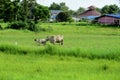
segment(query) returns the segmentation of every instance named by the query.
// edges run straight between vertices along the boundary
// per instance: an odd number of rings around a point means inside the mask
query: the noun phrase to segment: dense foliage
[[[4,20],[5,22],[10,21],[8,22],[19,21],[21,20],[26,22],[28,19],[31,19],[35,21],[36,22],[38,22],[36,21],[40,19],[43,20],[47,20],[45,19],[49,18],[49,11],[48,7],[43,6],[37,3],[36,0],[21,0],[23,1],[19,0],[11,0],[13,1],[9,0],[0,0],[0,13],[1,11],[0,16],[0,18]]]
[[[57,10],[68,11],[69,8],[68,8],[64,2],[62,2],[59,4],[53,2],[50,6],[49,9],[52,10]]]
[[[101,9],[101,13],[104,14],[117,14],[120,10],[118,6],[114,4],[115,5],[106,5]]]
[[[66,12],[61,12],[57,15],[56,20],[59,22],[64,22],[69,21],[69,19],[71,16]]]

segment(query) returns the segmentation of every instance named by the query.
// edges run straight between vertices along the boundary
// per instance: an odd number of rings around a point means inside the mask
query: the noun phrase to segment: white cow
[[[35,40],[38,44],[39,42],[39,46],[41,44],[46,45],[47,39],[34,39],[34,42]]]
[[[63,35],[55,35],[51,36],[47,36],[46,40],[49,41],[51,42],[49,43],[54,43],[52,44],[59,43],[61,45],[63,45]]]

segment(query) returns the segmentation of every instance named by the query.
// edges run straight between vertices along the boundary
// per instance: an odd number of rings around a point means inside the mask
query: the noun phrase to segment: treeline
[[[48,7],[41,5],[36,2],[36,0],[0,0],[0,19],[5,22],[10,22],[10,23],[7,27],[7,28],[18,29],[26,29],[32,31],[38,31],[39,26],[38,26],[35,24],[39,21],[38,20],[44,21],[48,20],[48,19],[50,16],[50,11]],[[0,25],[1,29],[2,27],[2,25]]]
[[[0,13],[1,11],[0,15],[0,19],[3,19],[5,23],[6,22],[8,21],[10,22],[15,21],[19,21],[19,20],[23,21],[27,21],[27,19],[32,19],[36,24],[37,20],[41,19],[42,20],[46,20],[50,17],[49,12],[49,11],[48,7],[43,6],[37,3],[36,0],[21,0],[23,1],[19,0],[0,0]]]

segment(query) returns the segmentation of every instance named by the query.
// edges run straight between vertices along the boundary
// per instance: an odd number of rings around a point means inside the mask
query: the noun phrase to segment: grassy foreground
[[[110,60],[105,60],[99,59],[101,60],[95,59],[97,60],[92,60],[80,58],[66,57],[50,56],[46,55],[42,56],[24,55],[15,55],[0,53],[0,80],[57,80],[55,79],[60,80],[119,80],[120,78],[119,73],[120,75],[120,63],[116,61]]]

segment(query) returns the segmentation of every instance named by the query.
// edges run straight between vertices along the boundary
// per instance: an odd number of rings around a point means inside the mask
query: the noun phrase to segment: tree
[[[4,17],[3,18],[5,22],[7,21],[11,21],[9,22],[17,20],[18,11],[19,9],[19,5],[18,7],[19,0],[12,0],[14,1],[5,2],[4,7],[4,12],[3,10],[4,16],[3,14]]]
[[[14,7],[11,1],[9,0],[0,0],[0,10],[1,14],[0,12],[0,18],[4,19],[4,21],[11,21],[12,18],[13,20],[12,16],[13,18],[13,13],[12,15]]]
[[[65,22],[69,20],[71,16],[67,13],[69,12],[61,12],[56,16],[56,20],[59,22]]]
[[[69,8],[68,8],[64,2],[62,2],[58,5],[60,5],[60,10],[64,11],[64,12],[68,11]]]
[[[97,7],[94,9],[99,12],[101,12],[101,9]]]
[[[53,2],[50,6],[49,9],[52,10],[60,10],[65,11],[65,12],[69,10],[69,9],[64,2],[62,2],[59,4]]]
[[[101,9],[101,13],[104,14],[115,14],[119,12],[119,7],[118,6],[114,4],[115,5],[106,5]]]
[[[29,0],[28,5],[29,12],[28,17],[30,19],[34,19],[35,16],[34,15],[35,8],[37,5],[37,4],[36,0]]]
[[[9,22],[17,20],[19,14],[19,10],[20,4],[19,6],[20,0],[0,0],[0,13],[1,11],[0,16],[5,22],[7,21],[11,21]]]
[[[35,8],[34,13],[35,19],[34,20],[36,24],[37,22],[37,20],[41,19],[42,21],[47,20],[50,16],[49,12],[49,8],[38,4]]]
[[[12,22],[13,21],[20,21],[20,20],[24,22],[27,22],[29,18],[30,21],[31,19],[35,21],[36,22],[38,22],[36,21],[40,19],[43,20],[47,20],[49,16],[49,11],[48,7],[47,7],[37,4],[36,0],[0,0],[0,12],[1,12],[0,14],[0,18],[4,20],[5,22],[8,21]]]
[[[85,11],[85,8],[81,7],[75,12],[75,15],[78,15]]]
[[[16,21],[18,20],[19,12],[20,5],[19,4],[20,0],[13,0],[12,4],[13,4],[14,7],[13,12],[13,20]]]
[[[75,11],[73,10],[68,10],[68,12],[70,15],[74,15]]]
[[[21,13],[20,11],[22,21],[26,22],[27,20],[29,10],[28,7],[28,1],[30,0],[22,0],[21,7],[21,11],[20,9]]]
[[[110,6],[106,5],[101,9],[101,13],[104,14],[108,14],[109,12],[109,7]]]
[[[59,4],[53,2],[50,6],[49,9],[52,10],[60,10],[61,9]]]
[[[5,6],[6,1],[4,0],[0,0],[0,18],[3,18],[4,14]],[[7,1],[7,2],[11,2],[9,1],[11,0]]]
[[[119,7],[118,6],[114,4],[115,5],[110,5],[109,8],[109,13],[114,13],[115,14],[119,12]]]

